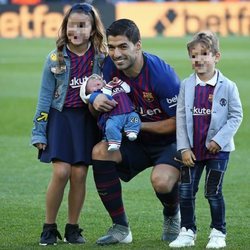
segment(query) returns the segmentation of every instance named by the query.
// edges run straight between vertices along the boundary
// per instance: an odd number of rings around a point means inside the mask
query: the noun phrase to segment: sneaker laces
[[[70,232],[68,233],[71,234],[72,238],[73,237],[76,241],[80,235],[82,238],[82,234],[80,234],[84,231],[82,230],[84,229],[78,228],[74,230],[73,230]]]
[[[57,237],[61,240],[62,240],[62,237],[59,231],[55,228],[47,228],[49,229],[45,230],[41,233],[41,237],[43,236],[45,239],[50,238],[51,233],[52,234]]]
[[[113,237],[120,242],[121,241],[129,234],[129,228],[121,225],[115,224],[111,227],[110,227],[107,233],[107,235],[109,235]]]
[[[221,238],[225,239],[226,235],[224,234],[220,231],[214,228],[213,228],[209,236],[209,239],[214,238]]]

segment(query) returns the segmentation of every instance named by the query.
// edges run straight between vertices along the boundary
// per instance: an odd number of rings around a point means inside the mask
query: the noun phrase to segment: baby
[[[126,94],[130,92],[130,86],[126,83],[115,77],[113,80],[106,84],[104,80],[97,74],[93,74],[89,77],[84,79],[83,85],[81,86],[80,95],[83,101],[87,104],[89,99],[93,93],[101,92],[106,95],[110,100],[114,99],[117,103],[116,107],[112,110],[108,112],[101,113],[98,118],[98,125],[102,130],[106,140],[108,141],[108,151],[114,151],[119,150],[121,143],[123,130],[130,141],[134,141],[136,139],[141,127],[141,122],[138,114],[134,111],[134,107],[128,95]]]

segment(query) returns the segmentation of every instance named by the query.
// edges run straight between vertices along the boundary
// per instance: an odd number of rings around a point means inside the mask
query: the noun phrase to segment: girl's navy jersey
[[[129,94],[136,111],[140,116],[142,122],[152,122],[164,120],[171,117],[175,117],[176,115],[177,98],[179,91],[180,81],[174,70],[167,64],[157,56],[143,52],[144,60],[144,64],[142,69],[138,76],[134,78],[127,77],[122,71],[117,69],[110,57],[107,57],[104,64],[103,72],[103,76],[106,82],[112,81],[113,77],[117,77],[131,86],[131,91]],[[172,135],[159,135],[145,132],[141,132],[140,135],[141,140],[150,143],[164,144],[174,142],[176,139],[175,133]]]
[[[83,83],[83,78],[86,76],[90,76],[92,73],[94,55],[95,51],[93,46],[91,46],[86,52],[83,56],[79,56],[67,49],[68,54],[71,59],[71,63],[70,80],[64,106],[67,107],[81,107],[86,106],[81,99],[79,94],[80,88]]]

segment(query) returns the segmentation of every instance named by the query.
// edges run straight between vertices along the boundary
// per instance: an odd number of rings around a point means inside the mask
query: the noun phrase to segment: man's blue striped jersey
[[[103,76],[106,82],[112,81],[113,77],[117,77],[128,84],[131,88],[129,95],[135,107],[135,111],[139,113],[142,122],[151,122],[164,120],[168,118],[176,116],[177,97],[179,92],[180,81],[173,68],[157,56],[143,52],[144,60],[144,64],[142,69],[138,76],[134,78],[127,77],[122,71],[117,69],[110,57],[107,57],[104,63],[103,72]],[[165,141],[163,135],[158,136],[154,134],[143,133],[143,138],[147,138],[151,141]],[[175,141],[175,134],[172,136],[164,136],[168,143],[169,142]]]

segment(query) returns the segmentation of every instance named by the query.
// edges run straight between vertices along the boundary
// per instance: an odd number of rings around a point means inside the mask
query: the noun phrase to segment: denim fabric
[[[46,131],[48,119],[48,115],[51,107],[59,111],[62,111],[64,104],[70,79],[70,59],[66,51],[66,47],[63,48],[63,53],[65,65],[65,69],[58,73],[55,72],[55,68],[58,66],[57,53],[56,49],[49,53],[46,60],[44,65],[41,84],[38,102],[35,115],[33,120],[34,126],[32,132],[31,144],[40,143],[47,144]],[[99,74],[101,69],[101,63],[103,59],[103,54],[96,54],[94,59],[93,68],[92,72]]]
[[[204,168],[206,169],[205,184],[204,194],[209,203],[210,207],[211,217],[211,222],[210,227],[218,230],[225,234],[226,233],[225,210],[225,205],[223,196],[222,191],[222,187],[224,175],[228,164],[228,160],[206,160],[197,162],[194,167],[190,167],[182,166],[181,171],[180,198],[181,222],[181,227],[193,230],[195,233],[197,229],[196,227],[195,204],[196,194],[198,190],[199,182],[203,172]]]
[[[110,116],[108,120],[106,122],[105,130],[105,134],[107,141],[112,142],[116,142],[114,143],[120,144],[122,139],[122,131],[123,129],[126,134],[132,132],[133,132],[137,134],[139,133],[141,125],[141,122],[139,116],[136,112],[130,112],[132,113],[128,113],[119,115]]]
[[[66,52],[66,48],[64,48],[63,53],[66,66],[65,70],[59,73],[54,73],[53,70],[58,64],[57,58],[57,54],[56,50],[52,51],[48,56],[45,63],[42,76],[42,80],[40,90],[36,112],[33,120],[34,126],[32,132],[31,144],[40,143],[47,144],[46,131],[47,124],[48,120],[47,118],[49,113],[50,108],[54,108],[61,111],[63,107],[66,95],[69,82],[70,72],[70,59]]]

